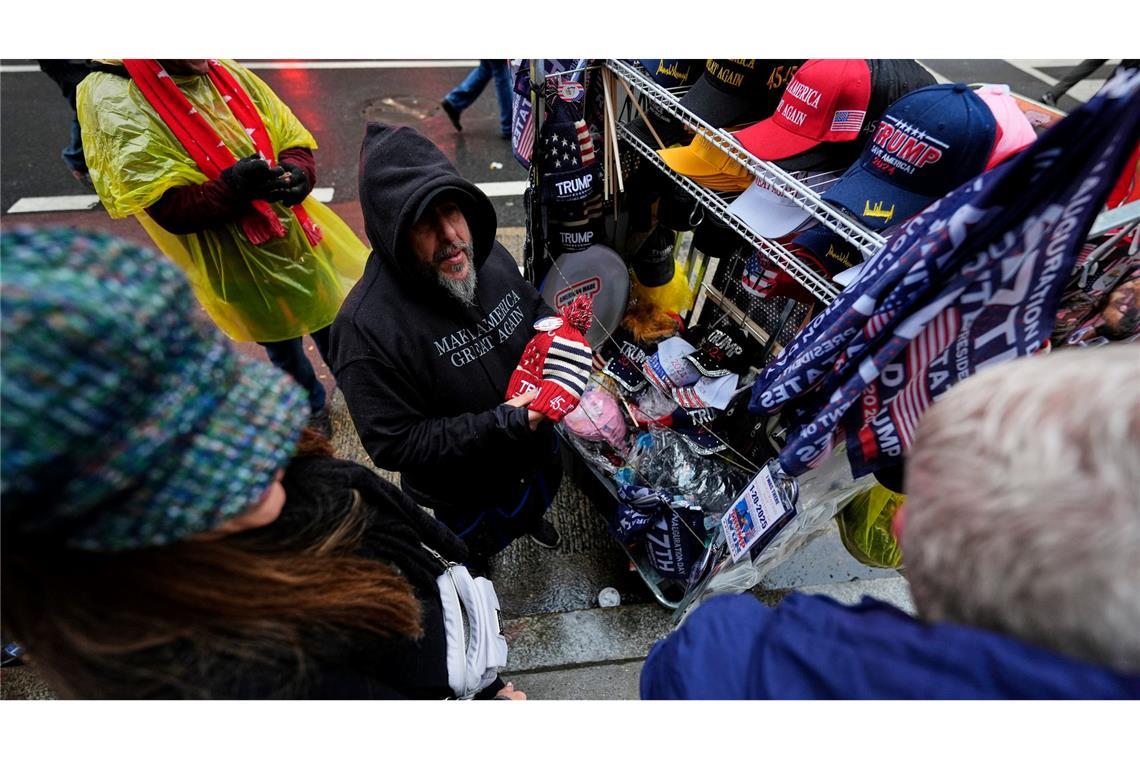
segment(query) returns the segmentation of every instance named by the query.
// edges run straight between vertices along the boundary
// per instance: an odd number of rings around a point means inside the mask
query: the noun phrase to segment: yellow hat
[[[722,191],[743,191],[751,185],[752,179],[750,173],[704,136],[697,135],[688,146],[658,150],[659,155],[671,169],[711,189]]]

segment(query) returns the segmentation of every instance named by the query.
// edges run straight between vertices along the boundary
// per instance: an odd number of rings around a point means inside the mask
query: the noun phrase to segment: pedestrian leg
[[[1070,89],[1077,83],[1089,76],[1108,60],[1087,59],[1072,68],[1052,87],[1044,93],[1041,100],[1049,105],[1053,105]]]
[[[509,63],[505,61],[491,61],[500,113],[500,121],[501,135],[505,138],[510,138],[512,127],[513,77]]]
[[[326,402],[326,393],[316,374],[312,365],[305,355],[302,337],[282,341],[260,343],[265,349],[273,365],[292,376],[308,393],[311,412],[315,414],[323,410]]]
[[[70,172],[80,183],[89,188],[93,187],[87,167],[83,150],[81,130],[77,117],[73,117],[71,127],[69,144],[62,152],[62,157]]]
[[[491,61],[481,60],[479,66],[472,70],[464,80],[444,98],[457,110],[462,111],[469,107],[480,95],[492,77]]]

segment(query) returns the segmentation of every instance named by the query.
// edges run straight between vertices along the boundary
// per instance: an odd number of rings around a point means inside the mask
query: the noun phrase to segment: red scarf
[[[207,177],[212,180],[217,179],[223,170],[236,163],[237,159],[206,120],[188,100],[158,61],[130,59],[121,61],[139,90]],[[276,165],[276,153],[260,115],[245,91],[226,68],[210,59],[208,76],[236,119],[251,137],[257,150],[272,165]],[[284,237],[285,229],[268,203],[263,200],[253,200],[251,212],[241,218],[240,223],[245,236],[253,245],[260,245],[275,237]],[[300,204],[291,208],[311,245],[316,245],[323,235]]]

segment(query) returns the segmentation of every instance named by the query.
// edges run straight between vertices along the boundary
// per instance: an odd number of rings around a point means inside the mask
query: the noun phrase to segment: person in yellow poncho
[[[344,297],[360,275],[369,250],[337,215],[309,195],[315,182],[314,137],[262,80],[240,65],[228,60],[104,61],[77,89],[77,108],[90,175],[102,203],[114,219],[134,215],[160,249],[185,271],[201,304],[220,328],[235,341],[256,341],[265,347],[272,362],[293,376],[308,392],[315,423],[328,430],[324,390],[302,348],[302,337],[309,333],[324,357],[327,351],[327,333]]]

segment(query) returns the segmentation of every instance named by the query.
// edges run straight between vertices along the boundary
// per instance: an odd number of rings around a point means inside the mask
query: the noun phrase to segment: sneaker
[[[327,406],[318,411],[311,413],[308,422],[308,427],[324,436],[331,441],[332,433],[331,418]]]
[[[529,534],[532,540],[544,548],[551,549],[557,548],[561,544],[562,540],[560,533],[548,520],[543,519],[538,527]]]
[[[1046,92],[1040,97],[1041,102],[1052,107],[1056,107],[1056,99],[1051,92]]]
[[[445,98],[441,102],[441,107],[457,131],[462,131],[462,127],[460,123],[460,110],[456,108]]]

